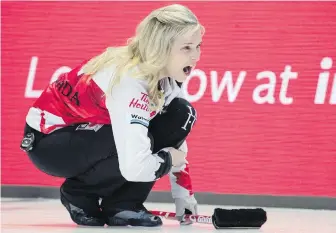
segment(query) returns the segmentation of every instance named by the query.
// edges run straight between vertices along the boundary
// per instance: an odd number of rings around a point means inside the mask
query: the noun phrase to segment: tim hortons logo
[[[138,108],[148,112],[150,111],[148,106],[149,104],[149,99],[147,94],[141,92],[140,100],[139,98],[133,98],[130,103],[129,106],[131,108]]]

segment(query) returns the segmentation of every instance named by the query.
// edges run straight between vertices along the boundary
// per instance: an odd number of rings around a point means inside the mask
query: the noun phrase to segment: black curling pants
[[[88,212],[95,212],[99,207],[98,200],[102,198],[101,207],[107,212],[115,208],[130,209],[136,208],[144,203],[155,182],[130,182],[124,179],[119,170],[118,158],[114,142],[113,133],[110,125],[104,125],[100,128],[95,130],[76,130],[80,125],[74,125],[56,131],[48,135],[43,135],[26,126],[25,132],[30,131],[35,132],[37,140],[33,150],[27,153],[36,167],[49,175],[66,178],[61,187],[61,193],[70,203],[83,209]],[[149,128],[149,134],[152,140],[153,152],[156,152],[161,149],[167,147],[179,147],[187,137],[196,119],[196,112],[189,102],[180,98],[175,98],[167,108],[160,114],[150,121]]]

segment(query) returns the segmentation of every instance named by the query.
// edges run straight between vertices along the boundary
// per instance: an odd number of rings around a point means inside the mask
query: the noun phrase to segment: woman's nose
[[[200,52],[199,51],[195,51],[191,56],[191,58],[193,62],[198,62],[200,58]]]

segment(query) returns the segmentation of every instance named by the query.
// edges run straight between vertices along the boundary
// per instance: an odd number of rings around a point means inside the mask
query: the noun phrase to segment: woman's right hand
[[[186,159],[186,153],[182,151],[178,150],[174,148],[169,148],[168,152],[169,151],[170,152],[172,159],[172,165],[176,167],[178,167],[188,163],[188,161]]]

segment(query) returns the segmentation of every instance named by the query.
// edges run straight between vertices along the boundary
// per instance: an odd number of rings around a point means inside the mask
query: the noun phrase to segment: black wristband
[[[172,167],[172,157],[170,153],[171,152],[159,151],[157,154],[160,158],[164,160],[163,164],[162,162],[159,168],[155,173],[156,179],[160,178],[167,174],[168,174]]]

